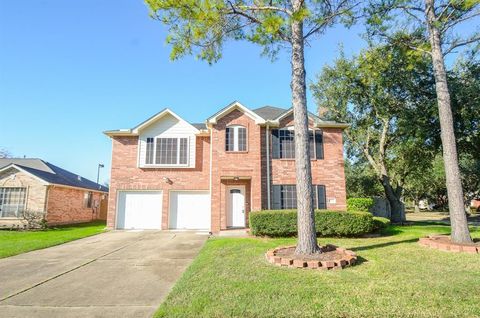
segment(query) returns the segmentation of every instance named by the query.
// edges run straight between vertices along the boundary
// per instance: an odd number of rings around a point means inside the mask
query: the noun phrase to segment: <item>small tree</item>
[[[298,216],[298,240],[296,254],[309,254],[321,252],[317,244],[314,218],[311,167],[309,156],[308,123],[306,99],[305,64],[304,50],[305,42],[315,36],[321,34],[329,27],[339,22],[351,22],[352,10],[357,4],[350,0],[325,0],[321,1],[283,0],[272,1],[260,0],[251,1],[243,0],[201,0],[197,1],[185,0],[145,0],[151,10],[151,16],[166,25],[170,29],[166,40],[172,47],[171,58],[176,59],[189,54],[196,54],[197,57],[210,63],[216,62],[220,58],[223,44],[228,40],[246,40],[261,46],[266,54],[273,56],[282,48],[287,47],[291,53],[291,68],[292,72],[291,83],[292,101],[294,116],[297,200]]]
[[[0,148],[0,158],[11,158],[11,153],[7,150],[6,149]]]
[[[401,39],[401,43],[412,50],[425,54],[431,58],[434,72],[436,93],[441,131],[441,136],[449,202],[449,209],[452,229],[451,238],[453,242],[462,243],[471,243],[471,239],[464,207],[464,199],[460,175],[455,137],[450,94],[448,85],[445,61],[445,56],[453,52],[460,47],[480,42],[480,32],[475,31],[467,35],[455,31],[458,26],[479,16],[480,16],[480,1],[476,0],[371,0],[371,5],[369,11],[369,21],[372,33],[391,40],[399,40],[393,38],[391,33],[400,30],[409,32],[411,36]]]

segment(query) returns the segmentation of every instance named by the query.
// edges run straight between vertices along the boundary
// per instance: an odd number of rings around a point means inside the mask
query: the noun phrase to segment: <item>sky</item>
[[[106,130],[133,127],[167,106],[189,122],[201,122],[236,99],[251,109],[267,105],[291,107],[289,54],[284,51],[274,63],[260,55],[261,48],[244,42],[229,42],[225,47],[222,60],[211,66],[190,56],[174,62],[169,60],[170,48],[165,44],[166,30],[160,23],[149,18],[146,5],[140,0],[56,0],[16,1],[0,0],[0,146],[16,157],[36,157],[95,181],[97,177],[97,167],[100,162],[105,165],[100,174],[100,183],[110,180],[111,142],[102,132]],[[347,56],[357,52],[366,45],[359,36],[361,27],[348,28],[338,27],[328,32],[306,49],[307,81],[313,81],[324,65],[331,63],[339,54],[341,44]],[[309,92],[308,107],[312,112],[316,108]]]

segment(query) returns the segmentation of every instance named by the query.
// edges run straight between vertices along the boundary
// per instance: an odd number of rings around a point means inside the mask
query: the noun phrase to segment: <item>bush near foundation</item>
[[[372,214],[367,212],[355,212],[351,211],[345,212],[339,211],[315,210],[315,220],[317,235],[322,236],[353,237],[371,233],[374,229],[374,222]],[[262,210],[264,211],[251,212],[249,218],[249,223],[251,234],[258,236],[283,237],[295,236],[297,233],[297,210]]]

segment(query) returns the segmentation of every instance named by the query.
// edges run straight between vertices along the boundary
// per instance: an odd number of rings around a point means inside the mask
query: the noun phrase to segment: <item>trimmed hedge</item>
[[[322,210],[315,210],[315,220],[317,236],[340,236],[349,237],[358,236],[372,232],[374,228],[374,224],[372,214],[365,212],[346,212]],[[293,236],[297,234],[297,210],[266,210],[264,211],[251,212],[249,218],[249,225],[252,234],[258,236],[282,237]]]
[[[374,230],[375,232],[380,231],[387,228],[391,223],[391,221],[387,218],[382,217],[378,217],[374,216],[373,219],[374,226]]]
[[[374,204],[374,200],[371,198],[351,198],[347,199],[347,211],[358,211],[369,212],[371,208],[372,208]]]

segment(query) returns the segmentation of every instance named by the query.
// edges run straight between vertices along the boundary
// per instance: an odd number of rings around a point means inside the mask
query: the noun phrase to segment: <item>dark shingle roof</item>
[[[204,130],[207,129],[206,124],[204,123],[191,123],[191,125],[200,130]]]
[[[40,159],[32,158],[0,158],[0,169],[1,169],[11,164],[15,164],[26,171],[49,183],[69,186],[83,188],[93,190],[108,192],[108,188],[59,167]]]
[[[252,110],[254,112],[261,117],[266,120],[273,120],[275,119],[285,112],[289,109],[285,109],[271,106],[266,106]]]

